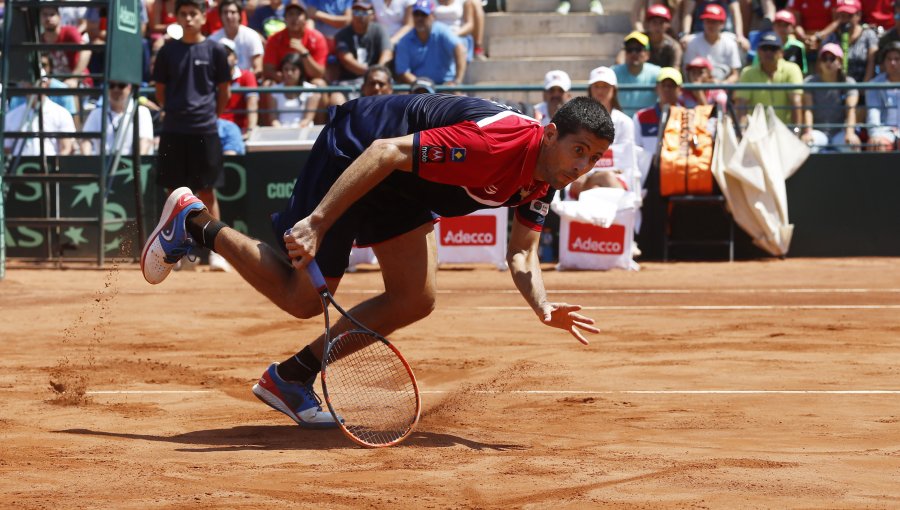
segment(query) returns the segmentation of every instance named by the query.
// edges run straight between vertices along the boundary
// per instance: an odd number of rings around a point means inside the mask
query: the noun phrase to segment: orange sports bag
[[[699,105],[692,109],[678,106],[671,106],[660,144],[660,192],[662,196],[690,194],[704,195],[713,194],[713,179],[711,168],[714,138],[710,121],[714,105]]]

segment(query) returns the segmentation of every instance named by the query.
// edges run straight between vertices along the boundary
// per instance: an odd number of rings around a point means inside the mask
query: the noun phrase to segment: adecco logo
[[[476,216],[451,217],[441,218],[440,225],[441,235],[438,243],[443,246],[474,246],[495,245],[497,237],[497,218],[493,216]]]
[[[574,252],[581,252],[608,255],[618,255],[623,253],[625,242],[625,226],[614,224],[608,228],[577,222],[571,222],[569,234],[569,251]]]

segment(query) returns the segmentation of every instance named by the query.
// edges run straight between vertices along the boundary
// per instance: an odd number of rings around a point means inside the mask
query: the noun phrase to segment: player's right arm
[[[354,203],[362,197],[395,170],[411,172],[413,168],[413,153],[414,135],[407,135],[402,137],[377,140],[368,148],[342,173],[310,216],[299,221],[284,237],[286,247],[295,267],[299,269],[304,268],[315,255],[321,239],[338,218]]]

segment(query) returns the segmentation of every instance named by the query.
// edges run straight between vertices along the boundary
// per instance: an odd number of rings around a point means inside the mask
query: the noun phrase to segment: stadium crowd
[[[615,62],[604,62],[588,76],[571,77],[561,70],[548,70],[543,103],[523,106],[524,112],[546,120],[571,96],[572,80],[584,79],[616,89],[625,84],[647,85],[646,90],[620,90],[611,105],[630,119],[662,102],[658,84],[669,79],[679,92],[673,102],[688,106],[711,103],[726,93],[742,119],[757,103],[774,106],[779,117],[816,150],[897,150],[898,143],[900,88],[867,89],[862,93],[852,88],[718,90],[716,84],[900,83],[900,0],[636,0],[632,14],[633,31],[625,36]],[[202,33],[226,48],[233,87],[285,87],[285,92],[232,92],[219,132],[235,142],[235,153],[243,151],[240,141],[258,126],[306,126],[325,122],[325,109],[362,94],[393,93],[394,82],[427,92],[464,83],[469,62],[487,59],[484,43],[485,14],[482,0],[209,0]],[[41,40],[54,43],[100,41],[105,38],[105,13],[94,8],[45,6],[40,9]],[[144,85],[152,85],[156,55],[168,41],[181,35],[175,0],[141,0],[144,38]],[[76,87],[91,83],[90,74],[102,69],[102,53],[55,50],[43,56],[41,87]],[[79,100],[63,96],[41,107],[57,130],[98,125],[91,112],[102,99]],[[77,144],[65,139],[48,141],[50,153],[66,154],[97,150],[98,140]],[[5,130],[19,130],[31,105],[16,97],[9,105]],[[148,114],[158,129],[160,109],[152,96],[142,100],[140,138],[148,138]],[[109,102],[114,106],[111,127],[119,122],[123,84],[111,83]],[[349,86],[350,93],[316,91],[327,85]],[[590,11],[602,15],[601,2],[591,2]],[[561,2],[557,14],[569,13],[569,2]],[[704,85],[704,90],[681,88],[686,83]],[[37,144],[19,144],[24,155]],[[142,152],[152,152],[153,144],[141,144]]]

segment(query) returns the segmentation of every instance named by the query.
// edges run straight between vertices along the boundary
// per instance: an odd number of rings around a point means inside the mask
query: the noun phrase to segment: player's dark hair
[[[195,7],[203,13],[207,13],[207,5],[206,1],[202,0],[176,0],[175,5],[175,10],[176,16],[181,6],[186,6]]]
[[[222,13],[224,8],[230,5],[234,5],[238,10],[239,14],[243,14],[244,8],[241,1],[236,0],[221,0],[218,5],[217,9],[221,20],[223,18]]]
[[[587,130],[599,138],[607,140],[612,143],[615,137],[615,129],[609,113],[601,103],[589,97],[580,96],[574,98],[563,105],[553,117],[552,122],[556,125],[560,138],[576,133],[583,129]]]

